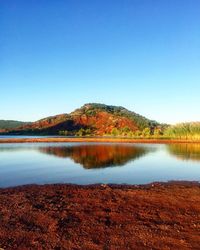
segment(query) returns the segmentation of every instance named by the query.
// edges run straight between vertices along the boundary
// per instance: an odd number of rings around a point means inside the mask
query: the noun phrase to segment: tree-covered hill
[[[12,120],[0,120],[0,130],[4,130],[15,129],[21,126],[28,124],[31,124],[27,122],[16,121]]]
[[[128,110],[123,107],[94,103],[88,103],[77,109],[69,114],[64,114],[48,117],[32,123],[30,124],[23,124],[15,129],[10,129],[9,133],[20,134],[28,134],[59,135],[72,135],[83,136],[87,135],[96,136],[108,135],[131,136],[134,134],[142,134],[140,133],[150,134],[157,128],[160,126],[157,122],[148,119],[134,112]]]
[[[138,114],[123,107],[119,106],[108,105],[96,103],[90,103],[86,104],[79,109],[78,109],[71,113],[73,115],[77,113],[77,114],[81,115],[85,114],[89,116],[94,116],[99,112],[106,112],[117,117],[122,117],[127,118],[133,121],[137,127],[139,129],[143,129],[147,127],[154,127],[159,124],[155,121],[150,120],[145,117]]]

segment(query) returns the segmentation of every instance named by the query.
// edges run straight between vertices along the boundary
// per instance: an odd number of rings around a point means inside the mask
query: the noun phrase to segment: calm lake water
[[[6,187],[13,186],[36,183],[36,184],[59,183],[91,184],[95,183],[142,184],[158,181],[180,180],[195,181],[200,181],[200,144],[172,144],[168,145],[152,144],[131,144],[125,143],[121,144],[103,143],[30,143],[8,144],[0,144],[0,187]]]

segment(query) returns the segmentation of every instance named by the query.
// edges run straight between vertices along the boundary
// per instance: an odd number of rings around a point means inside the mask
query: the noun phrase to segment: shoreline
[[[28,188],[37,187],[36,188],[52,186],[64,186],[74,188],[88,189],[103,188],[109,187],[113,189],[118,188],[122,188],[128,189],[126,188],[137,189],[148,189],[152,187],[161,187],[159,186],[167,187],[175,185],[178,186],[199,186],[200,189],[200,181],[196,181],[178,180],[170,180],[168,181],[157,181],[144,184],[128,184],[124,183],[120,184],[110,183],[101,183],[85,184],[65,183],[60,183],[40,184],[34,184],[36,183],[18,185],[16,186],[0,187],[0,192],[3,190],[15,189],[19,189],[19,190]]]
[[[0,144],[3,143],[46,143],[57,142],[55,143],[64,142],[71,142],[69,143],[78,142],[89,142],[116,143],[148,143],[163,144],[182,143],[200,143],[200,141],[196,140],[192,140],[172,139],[138,139],[118,138],[94,138],[90,137],[86,138],[87,137],[81,138],[76,138],[78,137],[72,138],[53,137],[50,137],[46,138],[0,138]]]
[[[1,209],[0,214],[1,218],[0,229],[0,248],[7,249],[84,249],[90,250],[111,249],[198,249],[200,242],[200,183],[195,182],[175,181],[163,183],[154,183],[142,185],[110,185],[102,184],[88,185],[58,184],[36,185],[29,185],[14,187],[0,189],[0,205]]]

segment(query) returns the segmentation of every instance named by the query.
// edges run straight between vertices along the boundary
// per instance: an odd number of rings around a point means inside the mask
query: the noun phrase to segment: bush
[[[144,137],[150,137],[151,136],[151,132],[150,128],[145,128],[144,130],[143,128],[142,135]]]
[[[83,136],[87,136],[91,135],[91,129],[87,128],[87,129],[82,128],[78,130],[75,135],[77,136],[81,136],[79,137]]]
[[[69,135],[69,132],[66,130],[62,130],[64,131],[59,131],[58,135],[59,134],[61,136],[65,136]]]

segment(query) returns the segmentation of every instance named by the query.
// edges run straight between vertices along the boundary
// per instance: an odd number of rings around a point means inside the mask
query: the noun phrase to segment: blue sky
[[[0,0],[0,87],[1,91],[0,104],[0,119],[12,119],[32,121],[51,115],[62,113],[67,113],[88,102],[97,102],[123,106],[147,117],[161,122],[174,123],[184,121],[196,121],[200,119],[200,0],[194,0],[97,0],[23,0]]]

